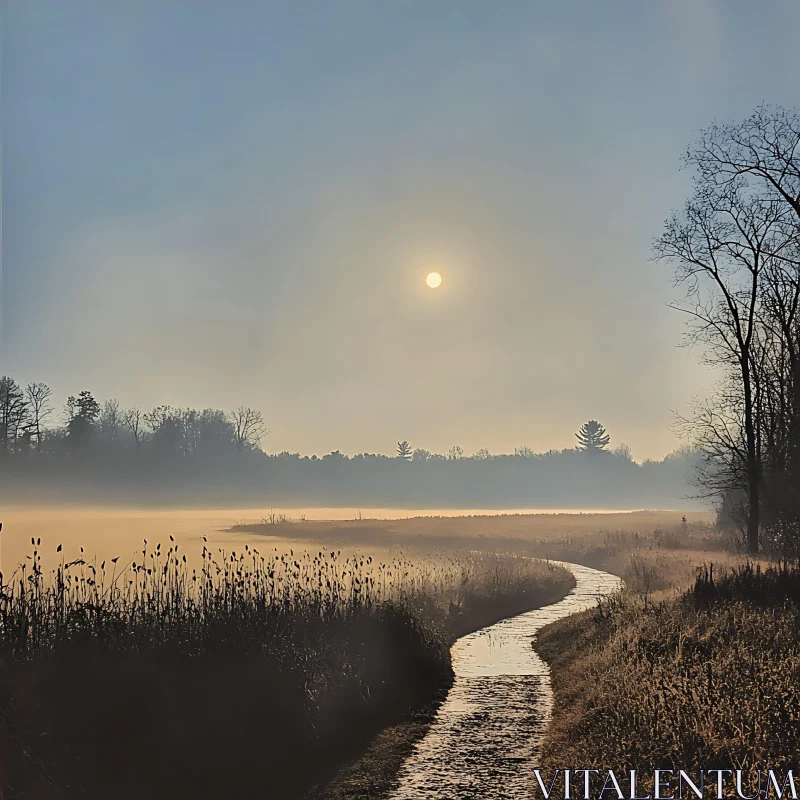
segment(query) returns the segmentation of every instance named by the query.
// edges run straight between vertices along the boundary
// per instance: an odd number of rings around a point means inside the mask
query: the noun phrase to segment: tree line
[[[295,506],[314,505],[413,508],[572,508],[579,509],[704,508],[703,502],[692,500],[690,479],[696,467],[696,453],[684,447],[660,460],[633,461],[627,447],[588,453],[575,447],[538,453],[526,446],[516,447],[513,453],[493,454],[484,449],[467,456],[458,445],[436,454],[401,440],[396,454],[364,453],[349,455],[336,451],[323,456],[284,452],[265,456],[264,472],[272,493]]]
[[[12,377],[0,378],[0,490],[4,499],[146,504],[165,503],[385,507],[595,507],[599,508],[672,507],[684,505],[694,454],[684,450],[657,461],[634,462],[626,445],[608,449],[610,438],[601,424],[591,419],[578,430],[576,448],[538,453],[528,446],[519,446],[510,454],[493,454],[484,448],[468,456],[458,444],[440,454],[400,441],[395,456],[369,452],[349,455],[337,451],[321,456],[287,452],[268,454],[260,447],[267,430],[260,412],[242,405],[233,411],[158,406],[149,410],[122,407],[115,398],[101,402],[88,390],[69,397],[59,417],[53,409],[51,389],[41,382],[22,387]]]
[[[239,452],[258,450],[266,429],[261,412],[244,405],[229,413],[212,407],[201,410],[162,405],[145,412],[137,407],[123,409],[115,398],[107,400],[101,405],[89,390],[67,398],[62,414],[62,425],[55,424],[51,389],[46,383],[34,382],[23,387],[11,376],[1,376],[0,381],[0,458],[24,455],[33,451],[40,454],[69,456],[100,450],[138,450],[144,446],[162,454],[196,455],[200,451],[212,455],[230,451]]]

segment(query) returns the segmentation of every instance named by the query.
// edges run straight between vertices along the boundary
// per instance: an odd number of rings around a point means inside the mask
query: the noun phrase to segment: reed
[[[44,572],[39,540],[32,540],[32,553],[0,589],[0,709],[12,767],[8,796],[75,797],[208,797],[234,793],[248,797],[268,785],[276,797],[297,797],[361,751],[371,736],[427,703],[451,680],[449,646],[455,636],[488,614],[503,615],[510,603],[534,606],[538,597],[562,596],[571,587],[571,575],[553,565],[516,555],[440,551],[424,556],[400,552],[385,561],[328,549],[281,552],[250,547],[212,552],[204,540],[198,566],[192,567],[172,536],[167,546],[145,542],[133,561],[122,566],[116,558],[96,564],[81,556]]]

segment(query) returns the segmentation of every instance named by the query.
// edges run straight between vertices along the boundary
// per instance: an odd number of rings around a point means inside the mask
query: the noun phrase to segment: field
[[[322,546],[332,546],[382,559],[399,548],[462,548],[521,553],[543,557],[571,559],[602,567],[601,561],[612,549],[621,553],[619,535],[635,543],[638,535],[640,550],[655,545],[654,530],[692,540],[693,554],[722,552],[727,545],[709,526],[713,517],[708,513],[686,512],[689,536],[681,536],[682,512],[645,511],[622,513],[520,513],[431,511],[427,512],[374,509],[369,512],[345,509],[191,509],[155,510],[66,507],[54,508],[11,507],[2,509],[3,532],[0,536],[0,568],[7,579],[29,553],[31,539],[42,539],[40,550],[45,571],[56,567],[62,554],[68,560],[82,556],[97,563],[119,557],[119,564],[131,564],[145,539],[152,545],[168,542],[170,535],[182,548],[191,566],[198,567],[204,538],[214,553],[219,548],[240,550],[247,546],[263,549],[265,542],[281,551],[318,549]],[[395,512],[397,519],[376,518]]]
[[[558,514],[505,514],[367,519],[357,513],[339,520],[290,519],[281,511],[155,512],[68,509],[9,516],[3,532],[5,579],[2,612],[4,639],[3,726],[12,755],[12,788],[20,785],[44,798],[66,796],[166,797],[189,790],[198,797],[231,792],[247,795],[274,763],[271,788],[282,797],[352,798],[374,796],[387,789],[404,756],[425,731],[450,682],[448,644],[462,634],[564,596],[572,577],[536,558],[569,560],[620,574],[628,590],[619,602],[544,630],[537,645],[553,665],[557,717],[544,751],[549,763],[574,761],[584,741],[590,741],[598,764],[678,756],[657,750],[670,737],[643,713],[659,695],[644,678],[657,668],[664,702],[679,692],[707,692],[707,675],[682,667],[669,676],[675,647],[697,659],[696,640],[787,632],[796,621],[787,613],[774,630],[763,622],[765,612],[721,600],[701,608],[685,599],[704,566],[714,563],[715,574],[742,561],[733,542],[715,530],[709,514],[669,512]],[[642,707],[625,723],[623,693],[641,684]],[[680,756],[696,764],[692,743],[700,736],[680,743]],[[733,662],[719,663],[720,685],[730,685]],[[645,755],[625,745],[646,739],[656,750]],[[629,654],[642,646],[650,661],[632,661]],[[81,534],[92,544],[80,551]],[[115,719],[130,721],[121,732]],[[625,736],[610,736],[618,725]]]
[[[0,601],[2,678],[0,704],[4,741],[9,753],[10,797],[173,797],[184,793],[201,798],[230,793],[249,796],[264,786],[265,774],[278,797],[298,797],[331,778],[340,766],[361,754],[378,731],[417,718],[442,698],[451,678],[448,646],[456,637],[509,615],[557,600],[574,584],[567,571],[511,552],[502,554],[432,546],[392,548],[383,561],[364,553],[305,542],[303,549],[288,540],[275,547],[273,536],[256,536],[252,547],[233,533],[227,549],[201,540],[200,552],[186,558],[187,546],[168,533],[163,542],[149,541],[126,562],[70,555],[37,535],[29,545],[29,557],[7,577]]]

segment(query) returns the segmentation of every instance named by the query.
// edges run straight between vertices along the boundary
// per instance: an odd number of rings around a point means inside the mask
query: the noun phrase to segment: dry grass
[[[604,532],[624,531],[652,538],[655,529],[680,532],[682,515],[677,512],[643,512],[604,514],[501,514],[466,516],[424,516],[395,520],[371,520],[366,517],[378,514],[389,515],[389,509],[362,511],[362,521],[354,521],[357,512],[317,508],[313,513],[329,515],[334,521],[279,522],[284,517],[313,516],[310,509],[164,510],[29,507],[5,510],[1,570],[8,575],[16,564],[27,559],[30,538],[42,539],[43,566],[48,570],[58,565],[55,548],[59,543],[70,560],[80,557],[79,546],[98,564],[119,556],[121,564],[135,558],[143,540],[166,542],[171,534],[188,558],[190,566],[198,568],[203,536],[207,537],[210,547],[243,550],[245,545],[265,551],[275,546],[287,552],[289,548],[317,550],[324,548],[369,554],[379,561],[387,558],[387,550],[401,546],[479,549],[485,551],[513,552],[543,556],[562,550],[565,556],[579,549],[586,553],[605,546]],[[712,521],[709,514],[686,513],[689,528]],[[250,520],[234,533],[227,531],[237,521]],[[276,524],[256,525],[263,518]],[[347,515],[348,521],[335,521],[336,516]],[[707,544],[706,550],[718,549]]]
[[[690,531],[702,530],[714,538],[714,545],[718,546],[718,537],[711,532],[712,514],[704,512],[652,511],[593,513],[532,513],[484,514],[449,516],[418,516],[401,519],[370,519],[367,512],[362,512],[361,518],[346,520],[292,520],[285,514],[271,510],[266,519],[243,522],[233,527],[233,531],[262,533],[287,539],[396,545],[427,543],[450,544],[453,540],[502,541],[508,544],[545,545],[575,542],[593,539],[600,543],[606,531],[622,531],[650,537],[655,529],[678,533],[685,515]]]
[[[541,758],[543,766],[554,767],[581,763],[616,769],[638,768],[647,772],[655,768],[798,768],[800,701],[796,688],[800,679],[800,571],[796,568],[761,568],[751,565],[728,571],[722,579],[713,579],[709,569],[698,574],[695,585],[681,596],[658,604],[635,598],[629,594],[588,613],[555,624],[540,632],[536,646],[552,666],[556,699],[554,718]]]
[[[384,563],[330,549],[307,552],[262,552],[248,545],[240,552],[202,550],[199,568],[190,568],[179,544],[145,546],[129,569],[78,558],[45,574],[37,541],[31,557],[0,592],[0,707],[4,737],[10,749],[10,797],[176,797],[256,796],[267,780],[276,797],[296,797],[360,752],[376,732],[429,705],[450,682],[449,645],[455,636],[512,612],[555,600],[572,586],[572,577],[563,570],[515,554],[437,553],[416,561],[401,553]]]
[[[343,546],[356,544],[364,546],[464,547],[483,552],[513,552],[541,558],[570,561],[609,571],[622,577],[634,592],[659,598],[676,589],[684,589],[691,585],[699,565],[712,562],[728,566],[739,561],[731,541],[714,527],[712,514],[701,512],[642,511],[621,513],[502,514],[489,516],[419,517],[401,520],[323,521],[285,522],[278,526],[260,523],[243,523],[232,527],[232,531],[292,540],[305,546],[310,542],[324,542]]]
[[[44,577],[39,552],[0,600],[8,633],[1,701],[11,739],[16,796],[140,797],[250,795],[272,768],[270,787],[275,796],[297,797],[305,787],[325,781],[341,764],[367,752],[322,791],[326,798],[370,797],[387,788],[399,763],[425,728],[450,679],[447,645],[458,635],[558,598],[571,587],[571,578],[522,556],[537,556],[575,561],[623,575],[631,594],[652,603],[690,587],[700,563],[736,560],[710,525],[710,515],[651,512],[608,514],[524,514],[336,522],[286,521],[275,511],[260,525],[238,525],[232,534],[213,533],[217,544],[183,562],[187,541],[143,549],[123,578],[108,559],[90,564],[81,557]],[[113,519],[103,519],[110,536],[104,552],[121,549],[113,538]],[[565,651],[588,634],[572,627]],[[606,623],[590,630],[598,645],[609,627]],[[215,548],[227,536],[236,552]],[[585,685],[576,672],[570,692]],[[43,563],[55,564],[55,541],[50,553]]]

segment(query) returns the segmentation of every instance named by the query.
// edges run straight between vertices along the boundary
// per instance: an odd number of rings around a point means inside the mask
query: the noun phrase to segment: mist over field
[[[68,400],[63,425],[51,425],[55,419],[49,387],[38,382],[23,388],[7,375],[0,380],[0,424],[5,435],[0,452],[0,490],[16,503],[237,507],[335,506],[350,507],[441,508],[615,509],[705,507],[692,481],[700,455],[686,448],[657,461],[634,462],[626,445],[612,449],[603,427],[573,448],[537,454],[529,447],[518,447],[513,454],[495,455],[484,449],[468,456],[456,445],[445,454],[436,454],[400,441],[394,455],[362,453],[350,456],[337,451],[322,456],[263,452],[267,432],[260,412],[242,406],[230,414],[216,409],[175,409],[163,405],[150,411],[122,408],[115,399],[100,405],[88,391]]]

